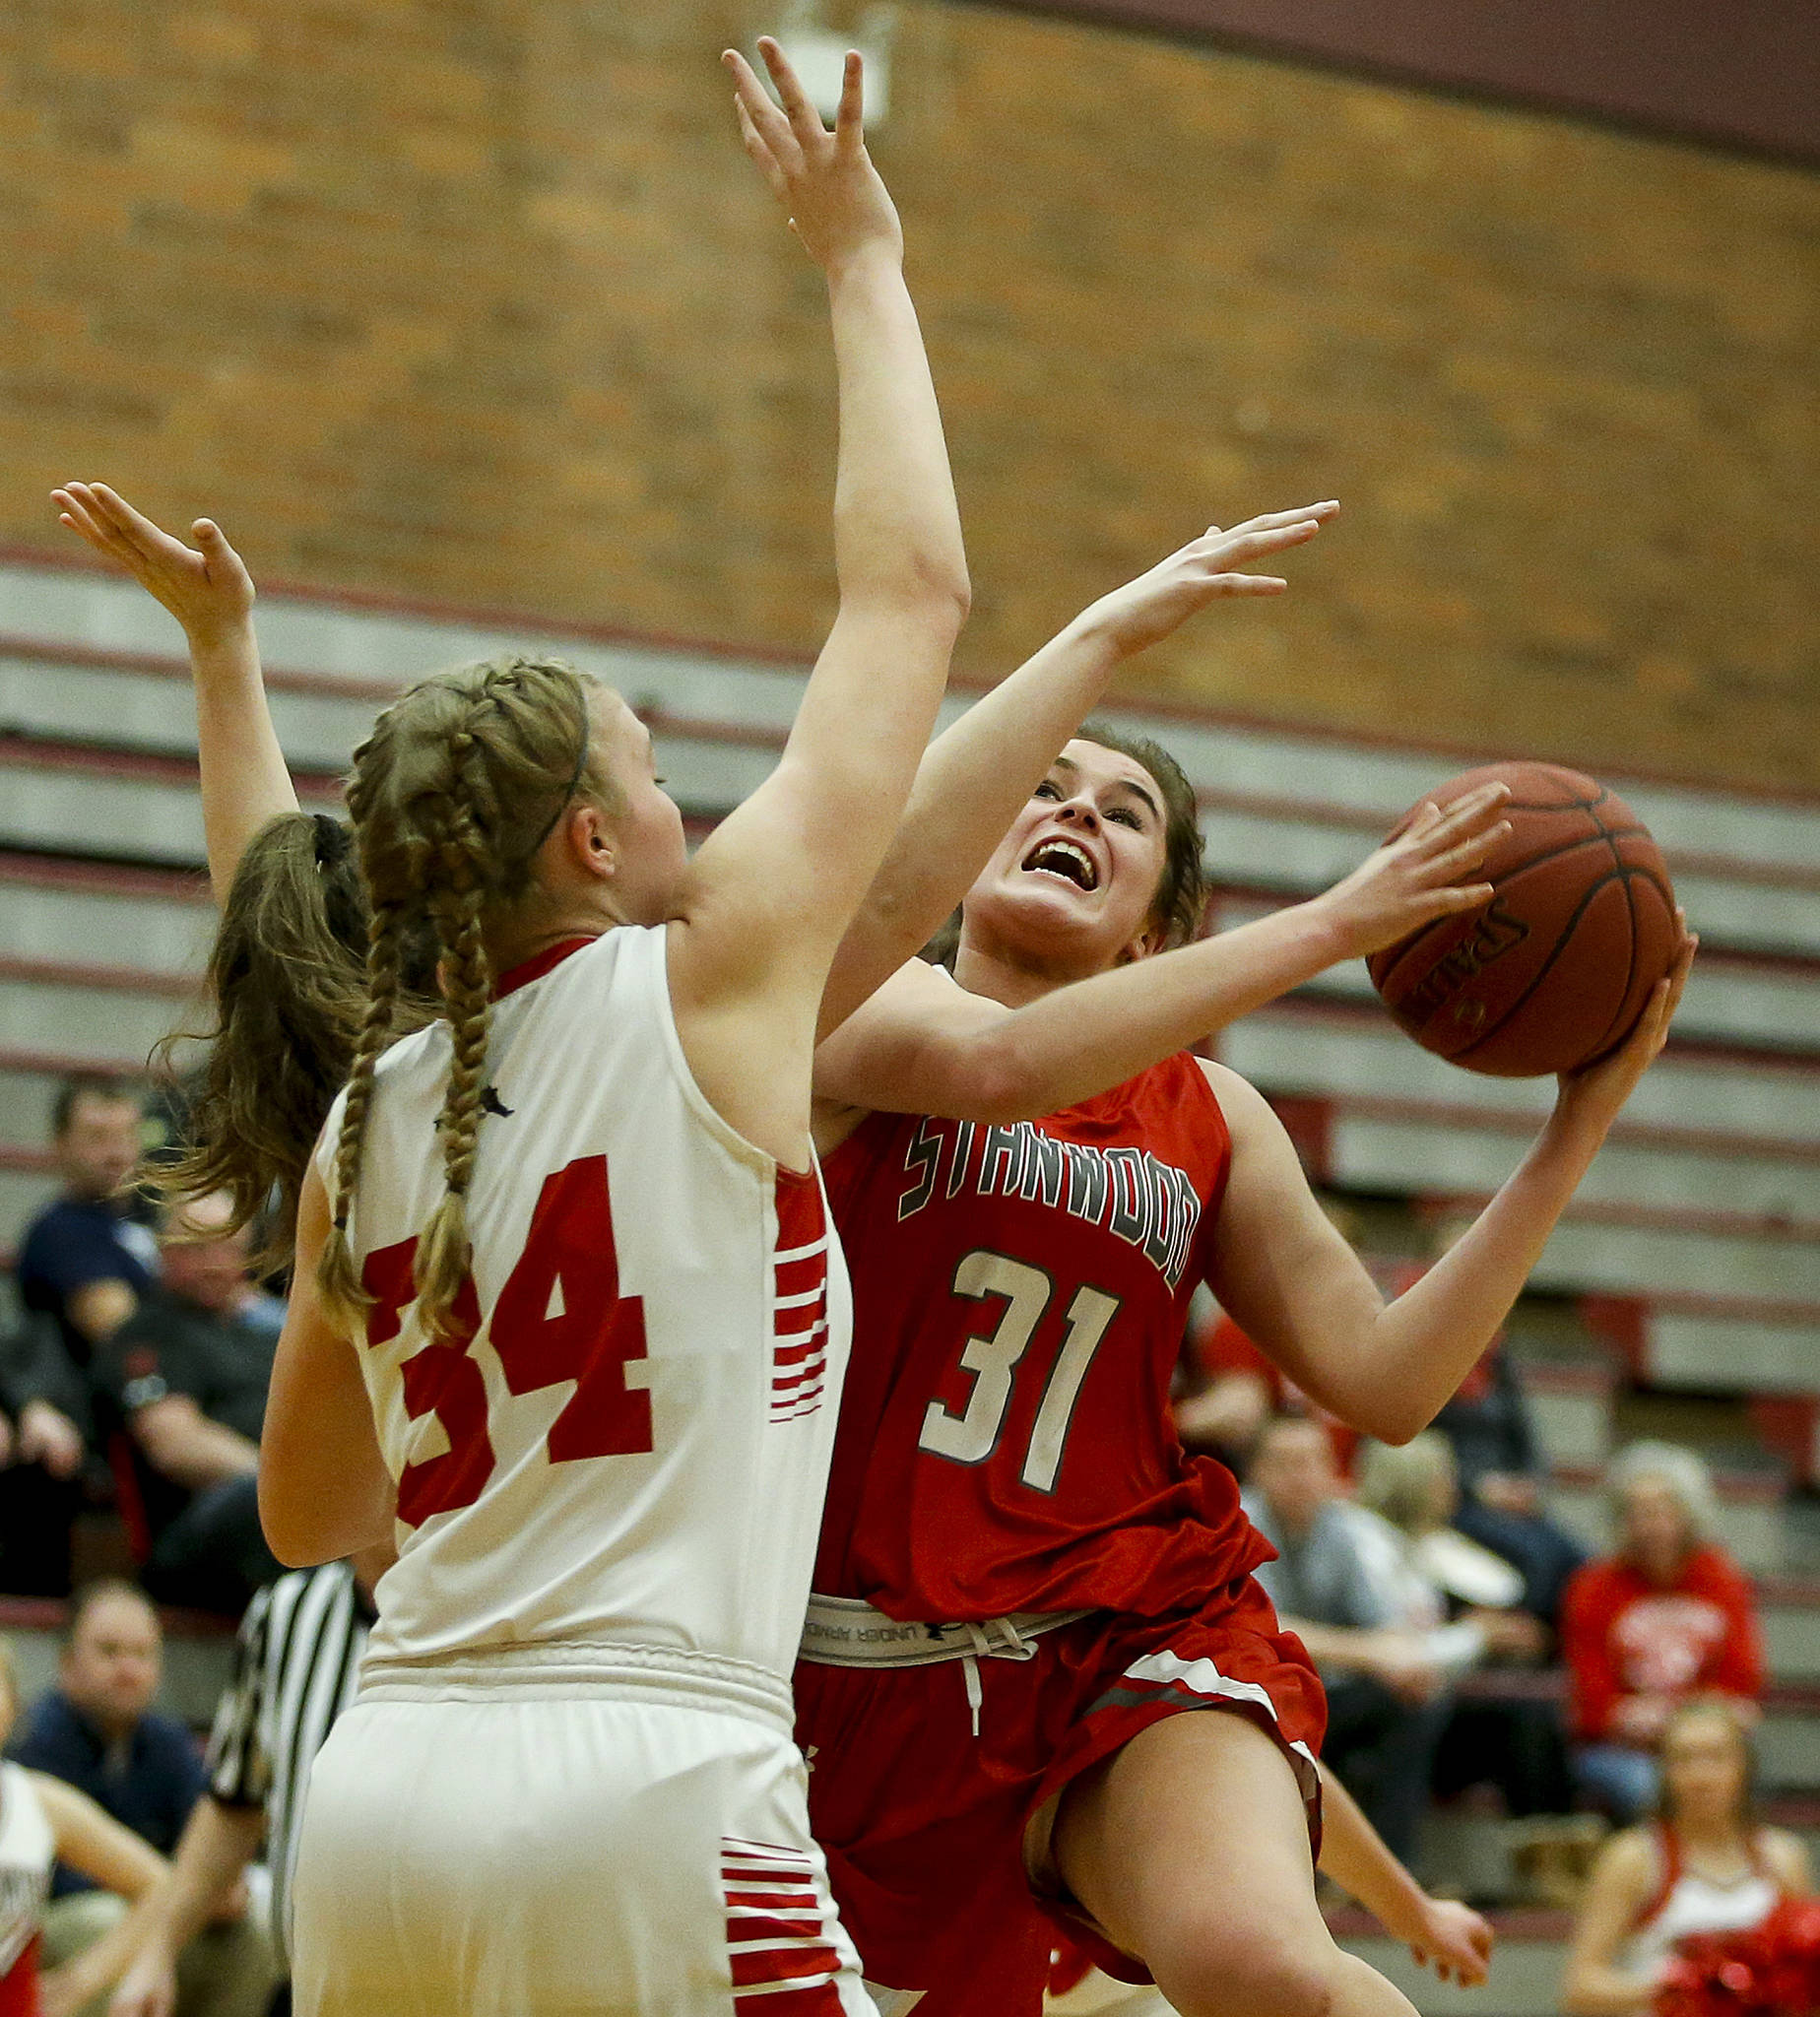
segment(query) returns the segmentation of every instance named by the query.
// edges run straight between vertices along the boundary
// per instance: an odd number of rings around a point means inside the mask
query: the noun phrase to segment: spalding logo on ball
[[[1573,1072],[1613,1050],[1633,1030],[1657,983],[1670,970],[1678,942],[1673,891],[1658,849],[1646,828],[1624,802],[1589,776],[1550,764],[1515,762],[1469,770],[1427,796],[1441,809],[1484,783],[1505,782],[1513,795],[1502,811],[1512,829],[1495,844],[1477,876],[1495,886],[1492,901],[1475,913],[1442,919],[1369,960],[1370,975],[1392,1015],[1422,1046],[1452,1063],[1501,1077]],[[1402,831],[1417,811],[1412,808],[1394,831]]]

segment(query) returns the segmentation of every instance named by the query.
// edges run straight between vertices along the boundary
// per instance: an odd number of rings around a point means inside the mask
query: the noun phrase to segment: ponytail
[[[154,1051],[155,1069],[171,1077],[176,1046],[201,1039],[211,1044],[191,1094],[187,1150],[154,1174],[165,1202],[173,1206],[224,1192],[232,1204],[231,1229],[239,1230],[276,1204],[260,1265],[277,1267],[290,1257],[299,1191],[311,1150],[336,1093],[348,1074],[366,1003],[361,973],[368,910],[346,826],[327,815],[290,813],[274,817],[248,842],[232,880],[210,955],[206,986],[213,1013],[163,1039]]]

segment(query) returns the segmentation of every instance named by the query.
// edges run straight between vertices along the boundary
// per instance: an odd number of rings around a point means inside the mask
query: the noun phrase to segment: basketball
[[[1370,977],[1393,1016],[1423,1047],[1454,1064],[1491,1075],[1518,1077],[1572,1072],[1614,1049],[1632,1031],[1656,985],[1669,971],[1678,942],[1673,891],[1658,849],[1641,819],[1615,795],[1589,776],[1547,763],[1514,762],[1468,770],[1428,796],[1442,808],[1481,785],[1502,781],[1513,794],[1503,813],[1512,829],[1496,843],[1478,875],[1497,891],[1485,909],[1438,921],[1369,960]],[[1413,808],[1393,831],[1401,833],[1415,813]]]

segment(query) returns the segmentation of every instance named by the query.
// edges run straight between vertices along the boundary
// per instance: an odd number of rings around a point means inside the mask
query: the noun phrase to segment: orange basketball
[[[1513,794],[1503,813],[1512,824],[1477,874],[1496,887],[1493,901],[1479,912],[1440,920],[1369,960],[1370,976],[1394,1018],[1424,1047],[1455,1065],[1502,1077],[1571,1072],[1615,1048],[1632,1031],[1653,990],[1673,962],[1678,941],[1673,891],[1660,855],[1648,830],[1623,801],[1590,777],[1552,764],[1513,762],[1469,770],[1428,796],[1441,808],[1486,782],[1504,782]]]

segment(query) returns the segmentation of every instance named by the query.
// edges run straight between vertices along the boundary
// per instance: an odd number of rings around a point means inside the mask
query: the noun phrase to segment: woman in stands
[[[358,1700],[317,1759],[295,1882],[297,2007],[309,2013],[733,2012],[754,1984],[856,2013],[867,2008],[807,1827],[787,1692],[848,1336],[845,1280],[827,1234],[808,1131],[812,1046],[830,960],[894,830],[941,695],[968,586],[936,404],[902,272],[898,220],[862,145],[860,60],[849,56],[836,131],[828,134],[771,41],[760,43],[786,109],[731,55],[745,142],[827,278],[843,407],[835,525],[841,607],[775,774],[687,861],[679,813],[653,776],[649,736],[618,697],[556,662],[510,656],[422,682],[386,714],[357,755],[349,799],[371,917],[367,995],[350,1077],[300,1188],[294,1285],[262,1444],[261,1506],[277,1553],[321,1562],[400,1531]],[[394,1044],[408,946],[433,939],[440,1019]]]
[[[1613,1555],[1585,1564],[1569,1582],[1562,1609],[1561,1644],[1571,1685],[1575,1774],[1589,1797],[1621,1824],[1636,1820],[1655,1803],[1659,1784],[1657,1745],[1676,1704],[1698,1694],[1727,1694],[1752,1715],[1765,1678],[1761,1635],[1750,1581],[1717,1540],[1718,1505],[1709,1468],[1692,1450],[1647,1440],[1629,1445],[1607,1468],[1606,1494],[1619,1544]]]
[[[1578,1918],[1563,1986],[1562,2006],[1576,2017],[1648,2017],[1678,1943],[1692,1935],[1740,1933],[1761,1926],[1782,1899],[1806,1896],[1813,1889],[1806,1852],[1796,1836],[1761,1825],[1753,1811],[1751,1747],[1746,1719],[1733,1699],[1722,1697],[1695,1698],[1672,1712],[1660,1735],[1661,1818],[1614,1835],[1599,1852]]]

